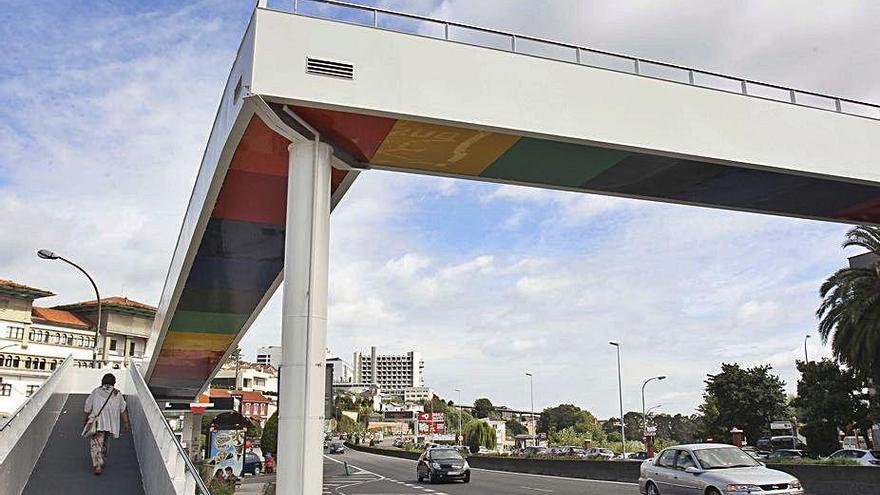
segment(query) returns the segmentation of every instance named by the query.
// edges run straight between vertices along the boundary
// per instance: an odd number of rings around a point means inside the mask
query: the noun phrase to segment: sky
[[[828,355],[815,333],[819,283],[855,253],[840,248],[846,225],[370,170],[362,173],[332,216],[328,347],[348,361],[353,351],[378,346],[380,354],[420,350],[426,362],[426,383],[447,399],[460,387],[465,403],[484,396],[513,408],[529,408],[528,371],[534,374],[536,409],[565,402],[590,409],[600,418],[618,414],[616,356],[609,340],[621,341],[624,408],[639,410],[641,380],[662,373],[670,378],[649,385],[648,407],[661,403],[660,411],[690,413],[700,404],[705,374],[717,372],[721,363],[771,364],[793,393],[806,334],[811,358]],[[19,2],[0,0],[0,151],[0,277],[57,292],[37,304],[52,305],[92,298],[90,285],[69,267],[36,259],[35,250],[48,247],[82,264],[96,279],[104,296],[122,295],[156,306],[223,85],[254,2],[223,0],[188,2],[57,1]],[[366,1],[359,2],[541,37],[872,102],[880,102],[880,65],[873,63],[880,48],[880,4],[871,0],[833,2],[682,0],[655,1],[517,0]],[[280,290],[241,342],[247,356],[253,357],[257,346],[280,343]]]

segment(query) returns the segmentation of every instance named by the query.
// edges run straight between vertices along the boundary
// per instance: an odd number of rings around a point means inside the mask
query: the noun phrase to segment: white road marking
[[[538,488],[534,487],[520,486],[519,488],[541,492],[552,493],[554,492],[554,490],[548,489]]]

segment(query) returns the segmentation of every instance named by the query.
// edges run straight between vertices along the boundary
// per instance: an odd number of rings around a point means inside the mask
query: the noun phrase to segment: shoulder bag
[[[97,418],[98,418],[109,401],[110,398],[116,394],[116,390],[115,388],[109,393],[107,398],[99,410],[97,414],[91,415],[89,420],[84,426],[82,433],[82,437],[86,438],[90,438],[97,433]]]

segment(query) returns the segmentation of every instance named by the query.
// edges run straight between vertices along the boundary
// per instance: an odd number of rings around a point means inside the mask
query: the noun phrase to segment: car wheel
[[[254,476],[258,476],[261,474],[261,470],[259,467],[255,467],[253,473]]]
[[[470,479],[470,474],[471,473],[467,472],[464,477],[463,480],[464,483],[469,483]]]
[[[656,485],[652,484],[654,483],[648,482],[646,487],[646,491],[647,495],[660,495]]]
[[[709,487],[706,491],[706,495],[721,495],[721,494],[719,490],[713,487]]]

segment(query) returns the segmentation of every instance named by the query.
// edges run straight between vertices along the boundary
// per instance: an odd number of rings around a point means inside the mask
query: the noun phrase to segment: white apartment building
[[[238,365],[231,361],[224,364],[212,381],[212,387],[235,390],[254,392],[259,392],[271,398],[278,398],[278,373],[276,368],[269,364],[250,363],[242,361]]]
[[[22,403],[38,389],[56,367],[70,355],[83,362],[94,359],[96,337],[94,319],[88,319],[95,301],[53,308],[33,306],[35,300],[55,295],[51,292],[7,280],[0,280],[0,417],[11,415]],[[155,309],[123,298],[102,299],[102,330],[110,333],[98,335],[98,356],[100,360],[103,344],[115,350],[107,350],[107,360],[124,359],[125,355],[141,356],[146,344],[146,338],[139,339],[134,336],[146,322],[134,322],[141,319],[151,322]],[[138,317],[125,310],[128,306],[134,307]]]
[[[382,394],[399,396],[403,397],[407,389],[424,387],[424,362],[419,352],[413,351],[399,355],[378,355],[375,347],[371,347],[371,351],[369,355],[355,351],[352,365],[354,370],[354,382],[361,383],[374,383],[378,384]]]
[[[256,358],[256,364],[267,364],[272,366],[276,369],[280,368],[281,360],[281,346],[272,345],[274,346],[263,346],[258,348]]]

